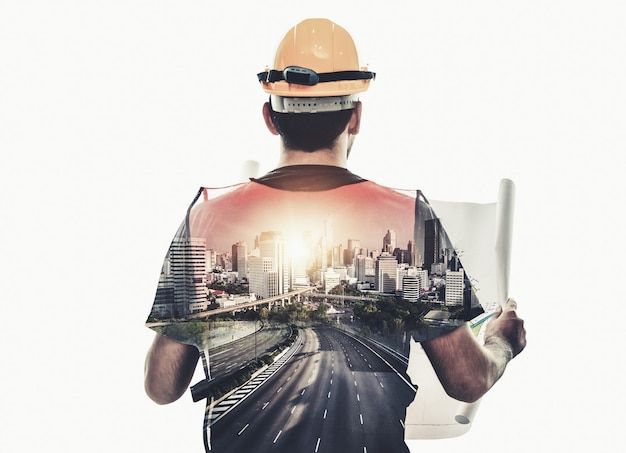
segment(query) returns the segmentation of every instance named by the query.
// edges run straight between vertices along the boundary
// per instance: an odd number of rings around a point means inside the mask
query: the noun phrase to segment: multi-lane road
[[[283,340],[290,330],[289,326],[281,325],[278,326],[270,324],[257,331],[233,342],[228,343],[209,350],[209,364],[212,378],[215,378],[234,371],[244,366],[257,356],[261,356],[266,352],[271,350],[279,343]]]
[[[364,453],[409,452],[404,443],[404,421],[406,408],[414,398],[415,391],[405,373],[406,365],[374,344],[365,344],[360,340],[332,327],[317,327],[300,329],[302,344],[290,360],[271,377],[214,424],[211,429],[212,452],[295,452],[299,453],[310,452]]]

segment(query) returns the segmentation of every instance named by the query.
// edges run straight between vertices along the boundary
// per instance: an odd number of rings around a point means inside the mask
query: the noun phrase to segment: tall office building
[[[392,255],[384,251],[376,260],[376,288],[379,292],[388,293],[395,293],[396,289],[397,261]]]
[[[192,238],[188,239],[175,239],[171,244],[169,252],[170,267],[174,290],[174,300],[172,316],[177,317],[185,316],[191,313],[206,310],[207,308],[206,265],[205,261],[206,247],[205,240],[201,238]]]
[[[430,287],[430,283],[428,273],[428,271],[423,269],[417,269],[416,274],[420,281],[421,289],[424,290],[428,290]]]
[[[277,272],[278,276],[278,294],[283,294],[289,292],[290,282],[290,264],[285,249],[285,244],[281,233],[277,231],[265,231],[260,234],[259,238],[260,258],[272,258],[272,271]]]
[[[236,272],[239,279],[245,278],[247,273],[247,247],[246,242],[240,241],[232,245],[232,271]]]
[[[226,253],[221,253],[217,255],[217,267],[220,267],[222,271],[231,271],[232,269],[232,260],[231,253],[229,252],[224,252]]]
[[[279,273],[273,269],[275,269],[272,257],[261,257],[251,256],[249,259],[249,292],[254,294],[260,298],[266,298],[275,296],[279,294]]]
[[[205,256],[205,261],[206,271],[211,273],[216,266],[217,264],[217,252],[213,249],[206,249]]]
[[[338,266],[344,265],[344,251],[343,244],[339,244],[333,248],[333,256],[332,265],[333,267]]]
[[[409,274],[408,270],[408,266],[401,263],[399,263],[396,267],[396,290],[398,291],[402,291],[403,287],[403,277]]]
[[[356,239],[348,239],[347,248],[344,253],[345,257],[344,258],[344,264],[347,265],[354,264],[354,260],[356,255],[360,253],[356,253],[357,249],[361,248],[360,244],[360,240]]]
[[[439,218],[425,221],[425,233],[424,256],[424,265],[427,269],[431,268],[432,264],[436,264],[441,263],[442,235],[442,228]]]
[[[445,274],[445,305],[463,305],[464,285],[464,272],[462,268],[457,271],[447,270]]]
[[[355,259],[355,269],[357,281],[362,282],[366,282],[375,283],[375,260],[369,257],[362,255],[357,255]]]
[[[330,290],[340,285],[340,274],[336,272],[332,267],[328,267],[324,274],[324,285],[325,293],[328,294]]]
[[[387,229],[387,232],[383,238],[383,242],[382,251],[384,252],[393,253],[396,248],[397,240],[397,235],[395,231]]]

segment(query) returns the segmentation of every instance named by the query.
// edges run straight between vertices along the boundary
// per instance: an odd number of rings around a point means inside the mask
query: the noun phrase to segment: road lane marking
[[[262,410],[264,410],[269,403],[269,401],[268,401],[263,405]]]
[[[360,419],[360,424],[363,425],[363,419],[362,414],[359,415]]]
[[[331,393],[329,390],[327,397],[329,399],[331,397]]]
[[[304,394],[306,390],[306,388],[302,390],[301,395],[301,396],[304,395]]]
[[[246,424],[238,433],[238,435],[241,435],[249,425],[250,424]]]
[[[230,348],[226,349],[217,353],[214,353],[213,356],[214,357],[218,355],[222,354],[233,349],[234,348]]]
[[[282,432],[282,430],[280,430],[276,436],[273,442],[275,444]]]
[[[332,377],[330,380],[330,385],[332,385],[333,381]]]
[[[319,446],[320,442],[321,439],[318,437],[315,449],[315,453],[319,452],[318,451]]]
[[[417,391],[415,386],[414,386],[401,375],[393,366],[369,346],[365,343],[357,338],[353,337],[351,337],[355,339],[367,348],[373,353],[395,372],[402,380],[404,382],[415,392]],[[351,336],[350,335],[344,332],[344,335],[349,336]]]
[[[296,406],[294,406],[291,411],[291,413],[292,415],[295,410]]]
[[[357,396],[357,401],[360,401],[360,397],[358,393],[357,392],[356,398]]]
[[[357,382],[358,381],[354,380],[354,385],[357,386]]]
[[[282,385],[277,391],[276,393],[279,393],[282,389]]]
[[[399,420],[401,425],[402,425],[403,428],[405,428],[405,424],[404,423],[401,419]]]
[[[383,389],[384,387],[384,386],[382,382],[379,382],[380,385]]]
[[[326,419],[327,413],[327,409],[325,409],[323,417],[323,419]]]
[[[363,448],[363,452],[366,453],[367,453],[367,449],[365,445]]]

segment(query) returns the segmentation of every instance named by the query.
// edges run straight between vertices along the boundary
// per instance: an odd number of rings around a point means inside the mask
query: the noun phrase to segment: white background
[[[153,333],[142,325],[151,307],[163,255],[197,188],[236,182],[244,159],[258,159],[264,172],[276,166],[278,139],[265,131],[260,112],[265,98],[254,75],[272,62],[274,49],[288,28],[306,17],[327,16],[350,30],[363,59],[379,75],[363,98],[362,132],[355,144],[349,167],[358,174],[392,186],[421,188],[433,199],[492,201],[501,177],[511,177],[518,186],[511,289],[528,329],[528,346],[484,400],[471,432],[455,440],[431,442],[415,451],[544,452],[579,448],[607,451],[617,449],[622,429],[624,358],[624,192],[622,184],[626,146],[626,62],[626,10],[622,1],[499,1],[375,2],[371,1],[241,2],[157,1],[1,1],[0,5],[0,293],[2,313],[0,328],[0,451],[109,452],[114,451],[201,452],[202,405],[192,403],[188,393],[171,406],[155,406],[143,392],[143,361]]]

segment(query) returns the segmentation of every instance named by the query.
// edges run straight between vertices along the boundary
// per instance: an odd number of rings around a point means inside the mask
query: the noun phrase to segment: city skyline
[[[298,235],[288,235],[279,230],[260,230],[253,234],[252,248],[245,239],[235,239],[229,248],[219,251],[210,247],[202,237],[174,241],[163,266],[155,303],[156,313],[164,313],[167,305],[175,306],[174,311],[181,316],[209,310],[209,286],[219,281],[234,284],[246,289],[245,293],[258,300],[279,295],[299,287],[322,287],[326,293],[343,282],[354,285],[357,290],[399,295],[406,299],[417,303],[428,289],[432,295],[428,301],[442,303],[447,306],[462,305],[469,308],[479,304],[472,285],[439,220],[435,218],[424,220],[424,246],[421,250],[414,239],[399,238],[395,230],[388,228],[378,234],[380,247],[363,247],[363,241],[354,233],[345,238],[334,240],[332,223],[325,218],[321,233],[314,235],[312,230],[301,231]]]

